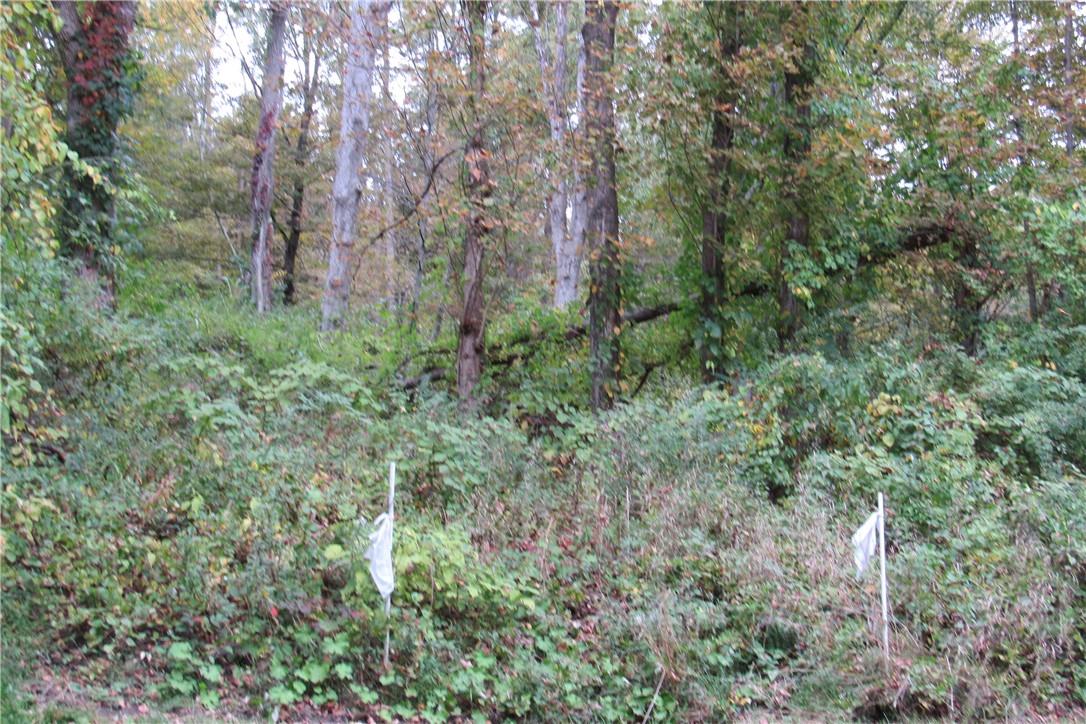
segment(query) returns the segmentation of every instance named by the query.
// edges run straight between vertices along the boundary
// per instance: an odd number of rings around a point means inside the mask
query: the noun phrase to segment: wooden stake
[[[390,657],[390,637],[391,623],[389,619],[391,610],[391,594],[385,600],[386,626],[386,633],[383,664],[386,669],[389,665]],[[389,481],[388,512],[390,523],[394,529],[394,517],[395,471],[395,461],[390,463]]]
[[[885,545],[885,513],[883,492],[878,492],[878,536],[880,560],[881,595],[881,605],[883,624],[882,639],[884,654],[884,663],[886,672],[889,673],[890,663],[889,632],[888,607],[887,580]]]

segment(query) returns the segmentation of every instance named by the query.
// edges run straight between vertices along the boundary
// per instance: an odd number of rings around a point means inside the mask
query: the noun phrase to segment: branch
[[[916,252],[949,242],[958,235],[972,233],[967,229],[963,228],[952,217],[941,220],[920,220],[906,227],[901,233],[899,242],[872,250],[859,260],[855,267],[850,270],[845,270],[840,273],[854,272],[866,267],[875,266],[885,263],[903,252]],[[776,293],[776,287],[767,281],[751,281],[732,296],[732,300],[747,297],[756,297]]]
[[[906,2],[903,0],[899,0],[896,5],[894,14],[887,21],[880,30],[874,45],[881,46],[902,16],[906,7]]]
[[[414,202],[411,208],[398,219],[382,228],[367,241],[367,248],[383,238],[385,234],[399,226],[413,216],[435,185],[436,174],[442,164],[446,160],[460,149],[455,147],[436,160],[429,170],[426,184],[420,195],[414,196]]]
[[[906,2],[902,0],[897,3],[894,14],[883,26],[880,30],[876,41],[873,45],[876,52],[881,55],[881,46],[902,16],[906,7]],[[875,77],[879,76],[885,63],[885,56],[879,58],[878,62],[872,73]]]
[[[285,243],[289,240],[289,233],[278,221],[275,216],[274,210],[269,209],[269,216],[272,223],[281,236]]]
[[[232,35],[234,39],[242,69],[252,85],[254,95],[259,99],[263,93],[259,84],[258,84],[245,59],[243,51],[237,37],[229,12],[229,8],[227,7],[223,10]]]

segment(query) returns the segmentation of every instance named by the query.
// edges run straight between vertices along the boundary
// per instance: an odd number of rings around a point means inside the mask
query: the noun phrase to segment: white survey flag
[[[379,515],[375,522],[375,529],[370,535],[370,545],[364,556],[370,561],[370,574],[384,601],[384,609],[386,617],[391,616],[391,595],[394,589],[394,569],[392,557],[393,528],[396,474],[396,463],[391,461],[389,471],[388,511]],[[384,649],[384,665],[389,666],[390,648],[391,621],[387,627]]]
[[[393,519],[389,513],[381,513],[375,521],[376,528],[370,535],[370,545],[365,554],[365,558],[370,561],[369,569],[373,580],[382,597],[388,601],[394,589],[394,571],[392,559]]]
[[[857,571],[857,578],[861,577],[871,558],[875,555],[878,535],[878,525],[880,514],[876,511],[856,530],[851,539],[854,551],[854,559]]]

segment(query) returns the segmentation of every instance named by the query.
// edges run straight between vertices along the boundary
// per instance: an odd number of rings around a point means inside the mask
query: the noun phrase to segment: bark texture
[[[323,296],[321,330],[326,331],[337,329],[342,323],[348,304],[351,288],[350,267],[354,254],[357,215],[362,193],[362,172],[367,162],[367,147],[377,44],[390,4],[383,1],[357,0],[350,5],[350,25],[347,55],[343,77],[344,93],[341,117],[340,134],[332,193],[332,239],[330,245],[328,267]]]
[[[472,400],[474,389],[481,377],[484,351],[485,315],[483,289],[485,270],[485,241],[493,225],[488,212],[489,200],[492,193],[487,150],[484,141],[485,124],[482,112],[486,89],[486,2],[482,0],[464,0],[463,6],[468,28],[469,56],[469,91],[467,99],[467,117],[472,125],[465,155],[469,212],[464,241],[464,264],[462,274],[463,300],[460,312],[457,359],[457,388],[459,397],[466,401]]]
[[[275,181],[274,169],[277,129],[282,102],[282,80],[284,68],[284,52],[288,7],[285,2],[273,2],[271,8],[268,42],[262,85],[260,113],[255,142],[255,150],[250,183],[252,232],[251,285],[253,302],[258,313],[263,314],[271,309],[271,246],[273,231],[271,217]]]
[[[621,290],[620,279],[618,203],[616,185],[614,89],[612,76],[618,4],[612,0],[590,0],[586,5],[586,17],[582,32],[584,48],[585,133],[592,160],[588,183],[589,213],[585,233],[590,255],[589,317],[591,404],[594,410],[612,408],[617,391],[620,360],[619,346]]]
[[[544,33],[547,25],[548,5],[537,0],[533,6],[532,31],[541,75],[542,95],[550,133],[552,157],[547,176],[551,187],[547,202],[547,226],[555,262],[554,307],[563,308],[577,299],[584,232],[583,208],[584,200],[579,160],[571,142],[573,138],[568,114],[567,66],[568,0],[560,0],[552,5],[554,11],[553,40],[547,38]],[[572,215],[568,215],[571,200],[574,204]]]

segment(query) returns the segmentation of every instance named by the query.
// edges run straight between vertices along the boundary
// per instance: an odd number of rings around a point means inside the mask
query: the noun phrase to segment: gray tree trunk
[[[384,148],[384,176],[382,185],[384,213],[384,227],[387,231],[384,235],[385,249],[387,294],[389,307],[398,307],[398,285],[396,263],[396,234],[393,228],[396,199],[393,178],[394,154],[394,142],[392,136],[386,134]],[[383,35],[383,57],[382,84],[383,100],[390,118],[392,113],[392,100],[389,89],[391,72],[390,63],[390,52],[391,34],[389,33],[386,14]]]
[[[272,233],[271,210],[274,197],[274,171],[275,145],[279,115],[282,103],[282,79],[284,67],[284,52],[288,6],[283,2],[274,2],[271,6],[269,37],[262,84],[260,115],[256,135],[256,146],[250,183],[251,195],[252,243],[251,276],[252,298],[258,313],[263,314],[271,309],[271,245]]]
[[[585,110],[584,78],[585,56],[583,45],[583,35],[579,34],[580,38],[576,82],[575,107],[580,126],[568,136],[571,141],[572,183],[570,190],[570,245],[575,250],[577,269],[576,273],[579,278],[581,260],[586,249],[585,242],[589,211],[587,190],[585,182],[585,176],[589,169],[584,157],[584,150],[581,145],[585,140],[584,126]]]
[[[413,331],[418,329],[419,302],[421,297],[428,256],[427,241],[429,226],[427,214],[419,213],[416,216],[417,238],[415,271],[412,292],[410,323]],[[435,154],[435,134],[438,123],[438,110],[437,93],[429,83],[425,88],[425,137],[421,147],[421,159],[425,169],[434,169]],[[435,330],[433,336],[434,341],[439,336],[443,311],[440,305],[436,312]],[[436,51],[435,34],[431,29],[428,33],[427,44],[428,50],[433,55]],[[446,278],[450,270],[447,264],[445,270]],[[447,282],[442,285],[447,286]]]
[[[321,331],[337,329],[342,323],[348,304],[351,286],[350,267],[354,252],[357,213],[363,189],[363,168],[366,162],[367,138],[369,132],[373,82],[377,44],[391,3],[371,0],[356,0],[350,4],[350,25],[347,57],[343,77],[343,98],[339,144],[336,154],[336,168],[332,191],[332,237],[322,304]]]
[[[583,208],[583,193],[578,195],[575,191],[581,187],[578,161],[573,152],[567,105],[567,60],[568,0],[560,0],[553,5],[555,13],[553,51],[543,33],[547,17],[546,4],[537,1],[533,6],[534,17],[531,26],[541,74],[542,92],[552,142],[554,163],[547,173],[551,188],[547,203],[548,226],[555,263],[554,307],[561,309],[577,299],[580,269],[580,256],[584,227],[582,210],[577,209],[577,201]],[[570,186],[574,188],[574,214],[577,223],[571,224],[567,214],[571,197]],[[570,182],[571,168],[575,181]]]

